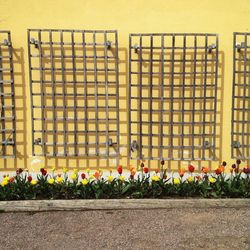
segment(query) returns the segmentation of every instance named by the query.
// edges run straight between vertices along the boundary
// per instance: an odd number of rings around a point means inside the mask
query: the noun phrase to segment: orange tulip
[[[130,170],[131,176],[134,176],[136,174],[136,170],[137,169],[133,168]]]
[[[202,169],[201,169],[204,174],[207,174],[209,172],[209,168],[207,167],[202,167]]]
[[[194,177],[199,181],[203,178],[199,175],[198,175]]]
[[[95,178],[98,179],[100,178],[101,174],[101,172],[100,171],[96,171],[94,175]]]
[[[219,166],[216,170],[215,168],[215,172],[218,176],[219,175],[223,172],[224,172],[224,168],[220,167]]]
[[[185,173],[185,170],[181,169],[180,168],[179,173],[180,177],[183,177]]]
[[[160,168],[157,168],[155,171],[156,174],[160,172]]]

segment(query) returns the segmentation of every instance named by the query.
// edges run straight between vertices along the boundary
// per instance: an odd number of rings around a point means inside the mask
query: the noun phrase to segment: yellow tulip
[[[7,185],[9,182],[7,180],[3,179],[2,183],[1,181],[1,186],[3,187]]]
[[[32,185],[36,185],[37,184],[37,180],[33,180],[30,182]]]
[[[57,176],[56,181],[58,183],[59,183],[63,182],[63,178],[61,176]]]
[[[77,175],[78,174],[74,173],[71,175],[71,178],[74,182],[77,178]]]
[[[180,179],[179,178],[175,178],[174,177],[173,182],[175,185],[179,185],[180,183]]]
[[[189,176],[187,179],[187,180],[189,183],[194,181],[194,177],[193,176]]]
[[[119,180],[123,182],[125,181],[125,177],[123,176],[119,176]]]
[[[69,171],[68,170],[65,166],[63,169],[63,173],[65,174]]]
[[[81,181],[84,186],[85,186],[90,182],[86,179],[84,179]]]
[[[208,177],[210,178],[208,179],[210,183],[215,183],[216,181],[216,179],[212,177]]]
[[[160,181],[160,177],[156,175],[153,175],[151,178],[151,180],[156,182],[159,181]]]
[[[109,180],[107,181],[111,183],[113,180],[114,179],[113,176],[110,175],[110,177],[109,175],[107,179]]]
[[[54,178],[52,178],[47,181],[49,184],[54,184],[55,181]]]
[[[5,180],[9,182],[10,178],[11,177],[7,176],[2,179]]]
[[[91,180],[95,178],[94,175],[90,175],[89,178]]]

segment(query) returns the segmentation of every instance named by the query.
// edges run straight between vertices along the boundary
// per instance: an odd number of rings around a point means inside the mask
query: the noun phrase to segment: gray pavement
[[[0,249],[250,249],[250,209],[246,208],[222,208],[208,209],[174,208],[172,209],[122,210],[83,211],[41,212],[36,213],[32,212],[16,213],[0,213],[0,219],[1,223],[0,232]]]

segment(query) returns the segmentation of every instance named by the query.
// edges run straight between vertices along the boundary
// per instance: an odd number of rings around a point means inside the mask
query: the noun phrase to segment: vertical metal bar
[[[33,89],[32,74],[31,67],[32,69],[31,58],[31,50],[30,45],[31,47],[30,40],[30,30],[27,30],[28,49],[28,59],[30,71],[29,69],[30,88],[30,98],[31,106],[31,122],[32,120],[31,128],[32,132],[31,136],[32,144],[32,154],[34,157],[35,153],[35,151],[34,144],[35,146],[34,137],[34,116],[33,93]]]
[[[105,135],[106,133],[106,150],[108,157],[109,155],[109,116],[108,99],[108,69],[107,46],[107,34],[105,30],[104,35],[104,59],[105,77],[105,105],[106,119],[105,123],[106,127]]]
[[[207,87],[207,63],[208,45],[208,37],[206,33],[205,38],[205,63],[204,68],[205,66],[204,77],[204,84],[203,101],[203,126],[202,143],[202,158],[204,161],[205,157],[205,143],[206,125],[206,105],[207,97],[206,99]]]
[[[161,35],[161,77],[160,100],[160,139],[160,159],[162,160],[164,158],[163,153],[163,125],[164,119],[163,115],[164,103],[164,35]]]
[[[149,95],[150,101],[149,110],[150,108],[149,113],[150,128],[149,137],[149,156],[152,160],[153,155],[152,157],[152,100],[153,102],[152,93],[153,88],[152,88],[153,70],[153,37],[154,36],[150,35],[150,82],[149,80],[150,87],[150,91]]]
[[[51,74],[52,92],[52,103],[53,121],[53,156],[56,156],[57,152],[56,151],[56,118],[55,105],[56,107],[55,98],[55,85],[54,68],[54,61],[53,44],[52,31],[49,31],[49,40],[50,50],[51,70],[50,68]]]
[[[84,78],[84,113],[85,131],[85,153],[87,157],[89,153],[88,146],[88,102],[87,97],[88,93],[87,78],[87,68],[86,51],[86,45],[85,36],[85,32],[82,32],[83,51],[83,60]]]
[[[212,144],[213,150],[213,157],[211,158],[215,159],[216,147],[216,137],[217,115],[217,99],[218,81],[218,69],[219,51],[219,39],[217,34],[216,37],[216,52],[215,73],[215,87],[214,104],[214,124],[213,145]]]
[[[181,158],[183,161],[184,157],[184,112],[185,106],[184,108],[185,100],[185,76],[186,78],[185,71],[186,54],[186,35],[184,35],[183,46],[183,65],[182,69],[183,73],[182,85],[182,114],[181,112],[182,118],[182,125],[181,142],[181,148],[182,146],[181,153]]]
[[[132,42],[132,38],[130,34],[129,36],[129,73],[128,77],[129,82],[128,95],[128,114],[129,112],[128,119],[128,137],[129,151],[128,153],[130,158],[132,157],[131,144],[132,144],[131,137],[131,132],[132,134],[131,127],[131,121],[132,123],[131,114],[131,101],[132,103],[131,96],[131,87],[132,89],[131,83],[132,85],[131,78],[131,62],[132,56],[131,58]],[[140,146],[141,148],[141,145]]]
[[[232,93],[232,111],[231,128],[231,157],[233,158],[235,157],[234,152],[235,148],[234,150],[233,144],[234,138],[235,124],[234,119],[235,121],[235,91],[236,85],[235,87],[236,78],[235,80],[236,74],[235,72],[236,68],[236,35],[237,37],[236,33],[234,33],[233,38],[233,76]]]
[[[169,158],[172,159],[173,159],[173,123],[174,125],[173,118],[173,105],[174,97],[173,99],[174,91],[174,77],[175,53],[175,34],[172,34],[172,50],[171,67],[171,81],[170,100],[171,104],[170,102],[170,143]]]
[[[245,46],[244,47],[244,81],[243,98],[243,104],[242,121],[242,156],[244,160],[245,158],[245,122],[246,104],[246,97],[247,79],[247,46],[247,35],[245,34],[244,38],[244,42]]]
[[[192,105],[192,146],[192,151],[191,153],[192,157],[190,158],[194,159],[194,132],[195,116],[195,97],[196,75],[196,69],[197,59],[196,61],[197,55],[197,37],[195,34],[194,41],[194,56],[193,63],[194,61],[193,78],[193,86]]]
[[[139,127],[140,135],[140,139],[139,137],[140,143],[139,141],[140,150],[140,154],[139,156],[141,161],[142,159],[142,146],[143,148],[142,141],[142,37],[140,34],[140,39],[139,44],[140,42],[139,49],[140,47],[139,56],[139,82],[140,86],[139,101],[139,117],[140,125],[139,123],[140,129]]]
[[[61,54],[61,58],[62,76],[62,83],[63,89],[62,93],[63,97],[63,130],[64,130],[63,134],[64,140],[63,138],[64,154],[66,157],[67,153],[67,135],[66,118],[66,107],[65,109],[66,101],[66,91],[65,86],[66,88],[65,73],[65,62],[64,57],[65,59],[64,50],[64,46],[63,48],[64,42],[63,35],[63,31],[60,31],[60,38]]]
[[[42,152],[44,156],[46,154],[45,145],[45,111],[44,94],[45,96],[44,89],[43,71],[43,60],[42,62],[43,55],[41,41],[41,30],[39,30],[38,33],[38,43],[39,55],[39,59],[40,77],[40,91],[42,96],[41,99],[42,112],[41,110],[42,118]]]
[[[98,118],[98,93],[97,76],[97,65],[96,54],[97,56],[96,47],[96,33],[94,30],[93,35],[93,40],[94,58],[94,75],[95,93],[95,117],[96,137],[96,142],[95,147],[96,151],[96,155],[99,155],[99,136],[98,131],[99,133]]]
[[[9,54],[9,61],[10,67],[11,85],[11,89],[12,95],[11,93],[12,103],[12,123],[13,133],[12,131],[13,139],[13,144],[14,142],[12,149],[13,147],[13,156],[16,156],[16,120],[15,103],[15,96],[14,79],[14,73],[13,56],[13,50],[12,46],[11,35],[9,31],[8,33],[8,40],[10,45],[8,46]]]
[[[0,86],[0,90],[2,94],[1,95],[1,125],[2,143],[2,155],[5,156],[6,154],[6,147],[4,143],[6,141],[5,126],[5,102],[3,92],[4,94],[4,80],[2,68],[3,68],[2,59],[0,61],[0,79],[1,83]],[[0,43],[0,56],[3,56],[2,47]]]
[[[119,99],[120,99],[119,96],[119,57],[118,52],[119,54],[118,39],[118,35],[116,30],[115,33],[115,47],[116,49],[115,54],[115,58],[116,76],[116,112],[117,116],[116,116],[117,136],[117,146],[118,152],[117,157],[117,161],[119,161],[120,143],[120,128],[119,123],[120,119],[119,112],[119,106],[120,108]],[[119,164],[119,162],[116,163]]]
[[[78,149],[77,132],[77,109],[76,107],[77,103],[76,95],[77,91],[76,86],[77,83],[76,78],[76,70],[75,53],[75,46],[74,35],[74,31],[71,31],[71,35],[72,51],[72,57],[73,75],[73,88],[74,106],[74,155],[77,156],[78,154]]]

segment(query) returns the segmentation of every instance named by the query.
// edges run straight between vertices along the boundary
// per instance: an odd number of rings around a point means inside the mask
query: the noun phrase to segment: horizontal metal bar
[[[86,83],[83,81],[74,81],[76,82],[70,81],[66,81],[62,82],[62,81],[55,80],[54,85],[60,85],[60,86],[64,83],[68,85],[72,84],[73,85],[80,85]],[[41,83],[45,85],[48,84],[49,86],[51,85],[51,81],[47,81],[43,80],[42,82],[38,80],[33,80],[30,82],[34,83],[41,84]],[[110,85],[111,84],[116,84],[116,82],[112,81],[108,81],[106,82]],[[99,85],[99,84],[103,84],[104,86],[105,82],[99,81],[95,82]],[[95,83],[94,81],[88,81],[88,85],[92,84],[96,84]]]
[[[183,36],[218,36],[218,34],[214,33],[132,33],[130,34],[131,38],[133,36],[138,36],[136,37],[141,36],[139,37],[148,36],[160,36],[158,37],[165,36],[171,36],[169,37],[176,36],[174,37]]]
[[[71,29],[28,29],[29,32],[67,32],[72,33],[70,32],[79,33],[105,33],[103,32],[111,33],[115,33],[118,31],[116,30],[87,30]]]
[[[60,56],[56,55],[53,55],[52,59],[73,59],[71,58],[80,59],[106,59],[104,58],[111,59],[115,59],[117,58],[113,56],[109,56],[105,57],[103,56],[99,56],[97,55],[96,57],[92,56],[80,56],[76,55],[73,57],[72,55],[70,56],[63,55],[65,56],[58,55]],[[51,58],[51,55],[45,55],[33,54],[29,56],[31,56],[31,58]]]
[[[64,143],[58,143],[58,142],[56,143],[44,142],[43,145],[48,146],[55,146],[53,145],[60,146],[64,146]],[[78,142],[78,145],[81,146],[89,145],[90,146],[92,145],[94,149],[94,145],[95,147],[96,143],[86,143]],[[101,146],[106,146],[107,143],[100,143],[99,141],[98,145]],[[75,144],[76,143],[72,143],[68,142],[67,145],[68,146],[74,146]],[[33,144],[36,146],[41,146],[41,144]]]
[[[86,72],[95,72],[93,71],[101,72],[105,72],[105,69],[93,69],[85,68],[86,69],[80,68],[65,68],[63,69],[65,72],[70,71],[78,71],[82,72],[82,71],[86,70]],[[40,68],[34,67],[32,68],[31,66],[30,70],[37,71],[41,71],[39,70],[46,71],[52,71],[50,70],[57,71],[62,70],[62,68],[52,68],[54,69],[48,68]],[[106,69],[109,72],[116,72],[116,70],[114,69]]]

